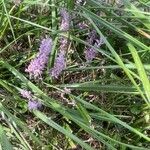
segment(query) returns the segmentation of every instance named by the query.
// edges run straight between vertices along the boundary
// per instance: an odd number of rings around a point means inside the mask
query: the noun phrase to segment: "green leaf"
[[[139,75],[143,85],[143,87],[145,91],[145,93],[147,97],[147,103],[150,107],[150,83],[147,75],[143,65],[139,56],[138,53],[135,48],[132,44],[128,43],[127,45],[128,45],[130,51],[135,62],[136,67],[138,71]]]
[[[92,83],[82,83],[70,84],[62,85],[58,85],[58,87],[64,87],[68,88],[73,89],[84,91],[89,91],[102,92],[106,92],[121,93],[126,93],[135,94],[139,94],[139,93],[135,87],[128,86],[114,85],[107,85],[95,84],[91,82]]]

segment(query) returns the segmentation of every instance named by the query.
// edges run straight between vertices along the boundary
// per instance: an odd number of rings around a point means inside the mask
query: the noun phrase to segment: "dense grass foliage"
[[[150,150],[150,53],[150,4],[149,0],[66,0],[15,0],[10,1],[0,0],[0,149],[5,150],[19,149],[20,150],[78,150],[82,149],[91,150],[126,150],[130,149],[143,150]]]

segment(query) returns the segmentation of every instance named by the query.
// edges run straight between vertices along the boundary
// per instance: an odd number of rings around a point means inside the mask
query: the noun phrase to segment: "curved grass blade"
[[[115,9],[113,10],[112,7],[106,7],[99,3],[99,7],[107,14],[109,15],[110,13],[114,16],[110,16],[113,17],[119,20],[119,23],[121,20],[122,24],[126,24],[129,28],[130,27],[137,32],[147,38],[150,39],[150,35],[141,29],[135,26],[135,25],[124,19],[123,20],[124,16],[122,16],[121,17],[114,12],[114,10],[119,10],[117,8],[113,8]],[[97,2],[93,2],[93,5],[94,3],[96,8],[97,6]],[[142,18],[138,16],[137,16],[134,18]],[[125,16],[125,17],[129,18],[131,16]],[[142,14],[141,11],[140,13]],[[112,11],[110,11],[111,9]],[[133,12],[134,14],[134,11]]]
[[[123,143],[112,138],[96,130],[92,128],[90,128],[82,122],[81,122],[76,119],[74,119],[74,117],[69,118],[75,122],[87,132],[91,134],[92,135],[94,135],[92,136],[99,140],[103,142],[105,143],[103,144],[107,144],[108,147],[111,146],[111,148],[115,149],[117,148],[113,148],[113,146],[105,142],[107,141],[104,141],[105,139],[120,145],[123,146],[138,150],[149,150],[146,148],[144,148],[128,144]]]
[[[80,66],[82,67],[71,66],[65,69],[65,71],[80,71],[89,70],[104,69],[121,69],[121,66],[119,65],[110,65],[106,66],[94,66],[90,67]],[[131,69],[137,69],[135,65],[133,64],[124,64],[126,68]],[[150,65],[148,64],[143,64],[144,69],[146,70],[150,70]]]
[[[89,91],[102,92],[121,93],[126,93],[135,94],[139,94],[139,93],[135,87],[128,86],[112,85],[105,85],[95,84],[91,82],[92,83],[78,83],[72,84],[58,85],[58,87],[64,88],[64,87],[77,90],[85,91]]]
[[[14,39],[16,41],[15,35],[14,32],[10,19],[9,14],[6,7],[5,2],[6,1],[2,0],[3,6],[6,14],[6,18],[7,17],[10,28]]]
[[[8,120],[5,116],[5,119],[7,123],[11,129],[11,132],[15,134],[17,138],[21,143],[25,150],[27,149],[32,150],[32,149],[29,144],[24,137],[17,127],[14,121],[10,120]]]

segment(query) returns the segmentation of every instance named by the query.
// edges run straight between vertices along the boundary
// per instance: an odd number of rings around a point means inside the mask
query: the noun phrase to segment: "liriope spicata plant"
[[[148,55],[150,49],[148,45],[149,35],[149,24],[146,17],[150,14],[139,9],[149,7],[139,1],[138,5],[129,1],[125,1],[119,4],[112,1],[108,2],[92,0],[78,1],[73,1],[69,0],[65,1],[28,1],[18,2],[14,1],[9,3],[3,0],[0,4],[1,10],[0,12],[1,18],[5,23],[0,23],[1,29],[0,35],[2,47],[0,50],[0,101],[1,124],[0,127],[0,139],[1,149],[85,149],[89,150],[94,149],[135,149],[144,150],[149,149],[149,145],[150,137],[148,136],[149,124],[149,71]],[[42,39],[41,46],[39,46],[40,40],[38,39]],[[141,16],[136,15],[140,12]]]

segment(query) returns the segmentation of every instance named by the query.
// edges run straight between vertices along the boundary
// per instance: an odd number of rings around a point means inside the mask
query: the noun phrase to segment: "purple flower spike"
[[[70,18],[69,13],[65,10],[67,9],[61,9],[60,13],[61,15],[61,21],[60,30],[63,31],[68,31],[69,29],[70,22]]]
[[[40,102],[31,100],[29,101],[28,102],[28,106],[29,110],[35,110],[39,108],[41,108],[41,106],[42,106]]]
[[[31,92],[26,90],[21,89],[20,92],[20,94],[23,95],[21,96],[30,100],[32,97]]]
[[[42,74],[48,61],[48,57],[51,51],[52,47],[52,39],[48,38],[47,39],[43,39],[40,46],[39,51],[39,52],[36,57],[36,58],[31,61],[28,67],[28,68],[25,69],[25,72],[28,72],[30,76],[30,78],[34,77],[34,79],[38,79],[37,78],[41,77]]]
[[[91,45],[97,48],[99,48],[103,43],[104,45],[104,41],[103,38],[100,37],[98,40],[98,38],[95,30],[94,30],[90,32],[88,36],[87,42]],[[86,47],[85,56],[85,57],[88,62],[92,61],[96,56],[97,52],[93,47],[88,48],[90,47]]]
[[[65,68],[66,64],[64,54],[65,56],[65,52],[63,51],[61,51],[58,55],[58,56],[55,61],[54,66],[50,72],[51,76],[57,78],[58,78],[58,77],[60,74]]]
[[[49,55],[50,52],[52,48],[52,39],[50,38],[45,38],[47,39],[43,39],[41,42],[41,44],[39,50],[40,54],[46,53],[45,54]]]
[[[59,52],[57,58],[55,59],[54,66],[50,71],[50,75],[55,78],[59,78],[58,77],[65,68],[66,67],[65,56],[65,52],[67,51],[68,45],[68,38],[61,36],[60,39],[60,43]],[[69,13],[65,10],[67,9],[62,8],[64,9],[61,9],[60,13],[61,17],[61,21],[60,30],[63,31],[67,32],[69,29],[70,22],[70,18]]]

